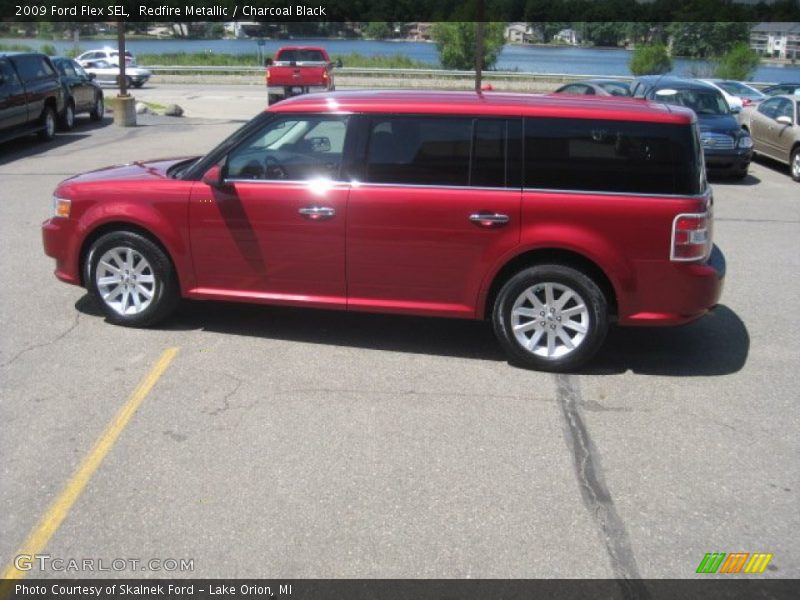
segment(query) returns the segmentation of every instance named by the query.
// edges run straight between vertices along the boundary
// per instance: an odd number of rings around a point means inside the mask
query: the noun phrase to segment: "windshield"
[[[679,89],[670,94],[662,94],[656,93],[655,99],[663,103],[687,107],[691,109],[698,115],[726,115],[730,114],[730,110],[726,102],[721,94],[715,90],[683,89]]]
[[[730,94],[743,97],[754,98],[759,98],[763,96],[760,92],[756,90],[738,82],[727,81],[725,82],[718,82],[717,85]]]

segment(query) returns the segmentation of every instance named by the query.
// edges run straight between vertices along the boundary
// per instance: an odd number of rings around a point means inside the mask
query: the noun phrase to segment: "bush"
[[[747,43],[738,43],[720,58],[715,68],[714,73],[715,77],[723,79],[745,80],[750,78],[760,62],[758,54],[751,49]]]
[[[55,46],[51,44],[45,44],[41,46],[40,51],[48,56],[57,56],[58,52]]]
[[[636,76],[647,75],[658,75],[666,73],[672,70],[672,61],[667,51],[666,47],[662,44],[653,44],[651,45],[643,45],[637,46],[629,63],[629,68],[632,74]]]

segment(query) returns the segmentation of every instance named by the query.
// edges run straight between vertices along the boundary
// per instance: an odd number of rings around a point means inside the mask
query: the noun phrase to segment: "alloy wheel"
[[[116,247],[107,251],[98,261],[95,278],[98,291],[104,303],[119,315],[136,315],[146,310],[150,305],[155,295],[156,287],[155,275],[152,267],[142,254],[130,247]]]
[[[529,287],[518,296],[511,308],[511,325],[514,337],[523,348],[532,354],[549,360],[562,358],[576,350],[586,338],[590,326],[589,313],[585,300],[573,289],[561,283],[547,282]]]

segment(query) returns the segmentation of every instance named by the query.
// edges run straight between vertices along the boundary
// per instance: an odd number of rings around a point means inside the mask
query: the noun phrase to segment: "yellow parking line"
[[[172,347],[164,351],[157,362],[120,409],[115,417],[77,468],[63,490],[51,505],[14,556],[24,555],[31,556],[41,552],[59,527],[91,478],[102,462],[133,415],[156,383],[166,370],[178,352],[178,348]],[[27,571],[18,569],[13,558],[12,563],[3,571],[2,579],[19,579],[25,577]]]

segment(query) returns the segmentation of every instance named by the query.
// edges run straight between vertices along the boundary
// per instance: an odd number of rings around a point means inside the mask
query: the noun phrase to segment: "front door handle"
[[[297,212],[310,220],[324,220],[329,219],[335,216],[336,212],[334,208],[321,206],[313,206],[301,208]]]
[[[469,216],[469,220],[479,226],[487,228],[499,227],[508,223],[510,219],[508,215],[496,213],[490,213],[483,212],[479,213],[474,213]]]

